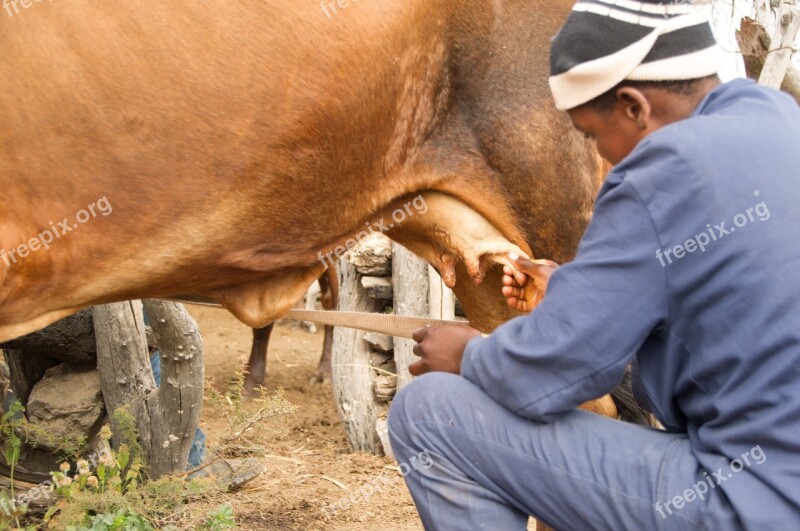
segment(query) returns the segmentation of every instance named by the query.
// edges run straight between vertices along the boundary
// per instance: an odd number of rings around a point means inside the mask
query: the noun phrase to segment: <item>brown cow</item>
[[[0,16],[0,189],[0,342],[44,326],[87,305],[143,297],[202,295],[221,302],[250,327],[261,327],[281,316],[323,270],[317,254],[327,252],[422,194],[430,209],[395,225],[388,234],[432,262],[454,288],[470,320],[486,331],[514,316],[499,292],[501,270],[494,263],[519,250],[563,262],[571,258],[589,217],[596,186],[596,161],[590,147],[553,108],[547,88],[548,44],[573,2],[564,0],[364,0],[328,17],[315,1],[270,0],[138,2],[73,0],[33,5],[10,16]],[[109,206],[108,215],[97,215],[102,201]]]

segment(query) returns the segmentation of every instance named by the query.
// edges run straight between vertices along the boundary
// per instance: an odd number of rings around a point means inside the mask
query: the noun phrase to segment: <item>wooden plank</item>
[[[335,327],[333,337],[333,360],[332,364],[333,382],[333,389],[338,411],[350,443],[354,450],[369,452],[378,455],[383,454],[383,447],[376,431],[376,420],[387,412],[386,406],[377,402],[373,390],[373,371],[370,365],[370,347],[364,340],[365,332],[349,328]],[[339,263],[339,309],[346,311],[380,312],[383,308],[383,302],[377,301],[368,295],[360,281],[361,277],[353,264],[343,258]]]

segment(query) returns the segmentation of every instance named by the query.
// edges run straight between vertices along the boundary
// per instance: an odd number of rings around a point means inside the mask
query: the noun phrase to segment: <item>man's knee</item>
[[[390,432],[397,437],[406,432],[406,427],[417,422],[423,422],[433,420],[439,417],[442,412],[450,408],[452,399],[459,394],[459,387],[473,385],[459,376],[447,373],[429,373],[414,380],[398,392],[393,401],[390,409],[388,423]]]

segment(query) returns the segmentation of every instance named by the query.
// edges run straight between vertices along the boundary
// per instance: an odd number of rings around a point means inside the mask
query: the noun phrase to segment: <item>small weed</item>
[[[3,455],[11,471],[11,491],[0,492],[0,530],[46,528],[67,531],[181,529],[185,528],[214,531],[236,528],[232,507],[225,502],[209,512],[197,509],[224,501],[224,489],[212,479],[186,479],[185,475],[163,477],[154,481],[147,481],[142,449],[133,417],[125,408],[114,413],[120,445],[116,451],[111,448],[112,431],[105,425],[99,434],[100,442],[97,453],[87,460],[76,457],[85,454],[85,440],[71,440],[58,447],[67,460],[60,464],[59,470],[51,473],[57,501],[44,515],[44,522],[36,526],[23,527],[26,521],[31,522],[27,504],[21,502],[25,494],[15,497],[13,475],[25,444],[44,444],[54,448],[54,441],[26,420],[23,407],[17,400],[0,419],[0,441],[5,443]],[[267,440],[285,432],[285,417],[293,413],[296,408],[286,401],[281,389],[271,396],[262,395],[247,404],[242,402],[243,379],[241,375],[224,395],[208,386],[208,397],[221,409],[229,425],[215,446],[215,453],[220,457],[265,455]]]
[[[90,517],[88,531],[149,531],[154,528],[142,516],[118,508],[114,513],[98,514]],[[86,529],[73,526],[67,526],[67,531],[76,531]]]
[[[100,435],[102,447],[96,469],[92,470],[88,460],[78,460],[73,474],[69,463],[62,463],[59,471],[51,473],[59,499],[58,503],[49,510],[45,518],[51,528],[68,530],[147,530],[179,524],[183,527],[188,521],[197,520],[190,515],[187,503],[209,498],[222,492],[212,479],[194,479],[188,480],[174,476],[166,476],[154,481],[145,481],[144,469],[139,451],[138,436],[133,427],[121,422],[122,429],[126,431],[122,438],[132,444],[123,443],[115,452],[109,445],[112,434],[107,425],[102,429]]]
[[[232,507],[227,504],[223,504],[214,511],[210,512],[207,519],[205,521],[198,529],[205,531],[220,531],[228,529],[232,529],[236,526]]]
[[[27,503],[19,503],[15,495],[15,484],[14,479],[15,469],[18,464],[25,435],[25,429],[28,425],[23,413],[25,408],[18,399],[10,404],[9,408],[0,419],[0,436],[4,442],[5,450],[3,454],[6,463],[10,470],[10,493],[4,493],[2,499],[3,513],[0,517],[0,529],[21,528],[20,519],[26,515],[28,508]]]
[[[278,389],[273,395],[268,396],[262,387],[258,396],[246,403],[242,399],[243,394],[244,374],[239,372],[227,392],[222,393],[215,389],[210,382],[206,382],[206,396],[222,413],[229,425],[220,436],[214,447],[215,454],[220,457],[258,457],[267,454],[268,441],[284,433],[286,429],[286,417],[294,413],[297,408],[286,400],[282,389]]]

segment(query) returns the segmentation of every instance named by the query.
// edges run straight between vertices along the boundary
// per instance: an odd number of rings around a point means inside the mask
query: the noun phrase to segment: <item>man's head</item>
[[[650,82],[623,81],[612,89],[583,105],[567,110],[575,128],[587,137],[595,140],[599,154],[611,163],[616,164],[625,158],[643,138],[662,127],[689,117],[705,96],[709,92],[719,85],[720,81],[716,74],[704,78],[680,81]]]
[[[579,0],[553,43],[551,54],[551,72],[550,83],[557,108],[568,112],[576,128],[596,140],[601,156],[615,164],[624,159],[643,138],[658,129],[689,116],[707,93],[719,84],[718,72],[721,62],[721,55],[709,25],[710,8],[707,2],[646,0],[617,3],[607,0]]]

